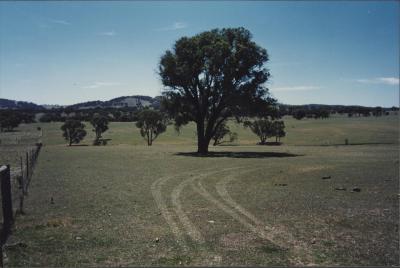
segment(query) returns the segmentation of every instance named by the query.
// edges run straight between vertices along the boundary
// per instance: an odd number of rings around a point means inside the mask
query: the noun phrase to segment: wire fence
[[[36,163],[43,143],[36,143],[35,147],[26,151],[25,156],[20,156],[19,163],[19,167],[15,167],[12,172],[10,165],[0,165],[0,180],[1,194],[2,208],[0,211],[2,222],[1,221],[0,240],[0,246],[1,250],[0,255],[0,264],[3,268],[3,248],[8,238],[11,233],[15,218],[19,214],[24,214],[24,204],[25,198],[28,194],[28,190]]]
[[[43,131],[40,127],[40,132],[38,129],[38,132],[32,131],[25,131],[5,132],[0,132],[0,145],[20,145],[33,144],[39,140],[43,135]]]

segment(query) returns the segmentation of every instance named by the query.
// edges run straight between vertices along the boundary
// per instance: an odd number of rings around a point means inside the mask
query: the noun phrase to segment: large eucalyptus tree
[[[266,50],[255,43],[250,32],[243,28],[225,28],[223,29],[215,29],[198,34],[192,37],[183,37],[176,42],[172,50],[167,50],[161,58],[159,65],[159,72],[162,82],[165,87],[163,92],[164,98],[163,107],[175,121],[175,126],[179,128],[193,120],[197,125],[198,153],[203,154],[207,153],[210,141],[220,125],[224,123],[228,117],[234,117],[239,121],[246,116],[257,116],[262,117],[267,115],[276,102],[269,94],[265,83],[271,75],[264,65],[268,60],[268,55]]]

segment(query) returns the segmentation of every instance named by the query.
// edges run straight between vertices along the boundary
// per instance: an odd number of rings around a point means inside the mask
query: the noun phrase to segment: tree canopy
[[[159,66],[159,72],[162,82],[165,87],[163,93],[164,97],[163,107],[175,121],[175,126],[178,128],[193,120],[197,125],[198,153],[204,154],[208,152],[208,145],[218,128],[229,117],[235,117],[238,121],[247,116],[267,116],[276,101],[269,94],[264,84],[268,79],[271,73],[263,66],[268,60],[267,51],[255,43],[250,32],[243,28],[226,28],[207,31],[191,37],[183,37],[176,42],[172,50],[167,50],[161,58]]]
[[[142,137],[146,140],[148,145],[151,146],[153,142],[161,133],[165,132],[166,128],[166,120],[161,112],[149,109],[143,109],[138,115],[138,120],[135,125],[140,129],[140,133]]]
[[[272,120],[275,118],[271,117],[272,121],[267,118],[260,118],[253,121],[246,121],[243,126],[250,128],[251,131],[259,137],[261,146],[262,145],[267,144],[267,139],[272,137],[276,137],[276,143],[280,142],[280,138],[285,136],[286,135],[284,122],[282,121]]]
[[[236,132],[231,132],[229,126],[227,126],[226,122],[225,122],[218,126],[218,127],[215,132],[214,136],[212,137],[213,141],[214,139],[213,146],[219,145],[225,142],[229,142],[231,143],[238,139],[237,138],[238,136]],[[224,139],[227,135],[229,136],[229,140],[228,141],[224,141]]]
[[[63,137],[69,142],[69,146],[71,146],[73,142],[74,143],[78,144],[86,135],[87,134],[85,130],[84,131],[85,126],[84,124],[77,120],[68,120],[61,126],[61,130],[63,131]]]
[[[293,113],[293,117],[298,120],[300,120],[304,118],[305,116],[306,118],[306,112],[303,110],[298,110]]]
[[[97,115],[94,115],[90,122],[92,125],[94,129],[93,130],[95,133],[95,138],[94,145],[99,145],[102,134],[103,133],[107,130],[108,130],[108,118],[105,116],[99,114],[95,114]]]
[[[0,109],[0,132],[7,131],[13,131],[13,129],[18,127],[21,123],[25,123],[27,124],[35,122],[34,118],[35,114],[34,112],[30,111],[23,111],[7,109]]]
[[[18,114],[11,112],[7,113],[1,113],[0,116],[0,130],[2,133],[4,129],[5,130],[11,131],[15,128],[19,126],[22,121],[22,118]]]
[[[244,125],[246,126],[244,127],[249,127],[252,132],[258,136],[260,140],[260,144],[266,144],[267,139],[274,136],[275,132],[274,127],[272,122],[266,118],[264,119],[258,119],[252,122],[250,121],[246,121]]]
[[[286,136],[284,121],[273,121],[273,129],[274,129],[273,133],[276,138],[276,142],[280,142],[280,140],[281,138]]]

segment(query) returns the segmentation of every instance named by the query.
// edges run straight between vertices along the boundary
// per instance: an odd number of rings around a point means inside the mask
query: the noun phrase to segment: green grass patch
[[[281,146],[257,146],[258,139],[248,130],[231,122],[231,126],[239,135],[239,140],[234,145],[210,147],[211,154],[207,157],[193,157],[196,148],[193,124],[186,126],[179,135],[171,127],[148,148],[133,123],[111,123],[104,137],[112,139],[107,146],[91,146],[93,135],[90,131],[82,146],[68,147],[62,138],[59,123],[23,125],[17,130],[21,132],[35,131],[37,125],[43,128],[43,147],[39,157],[26,202],[26,215],[18,217],[13,238],[28,246],[7,251],[8,266],[123,266],[154,265],[171,266],[188,265],[195,266],[308,265],[398,265],[399,171],[398,120],[393,117],[368,118],[339,118],[323,120],[310,119],[298,121],[285,117],[288,135]],[[354,145],[343,146],[345,137]],[[346,191],[336,191],[336,187],[345,187]],[[354,187],[360,188],[361,192],[351,192]]]

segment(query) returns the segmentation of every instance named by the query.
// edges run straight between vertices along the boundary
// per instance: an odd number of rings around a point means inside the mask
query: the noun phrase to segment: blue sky
[[[173,45],[175,40],[214,28],[243,26],[251,31],[256,42],[267,49],[271,60],[265,65],[273,75],[267,85],[273,95],[282,103],[295,104],[317,103],[330,104],[353,104],[375,106],[399,106],[399,1],[348,1],[274,2],[270,1],[216,2],[155,2],[124,1],[116,2],[72,1],[14,2],[0,2],[0,98],[32,101],[41,104],[70,104],[91,100],[105,100],[124,95],[161,95],[162,85],[156,72],[160,56]]]

